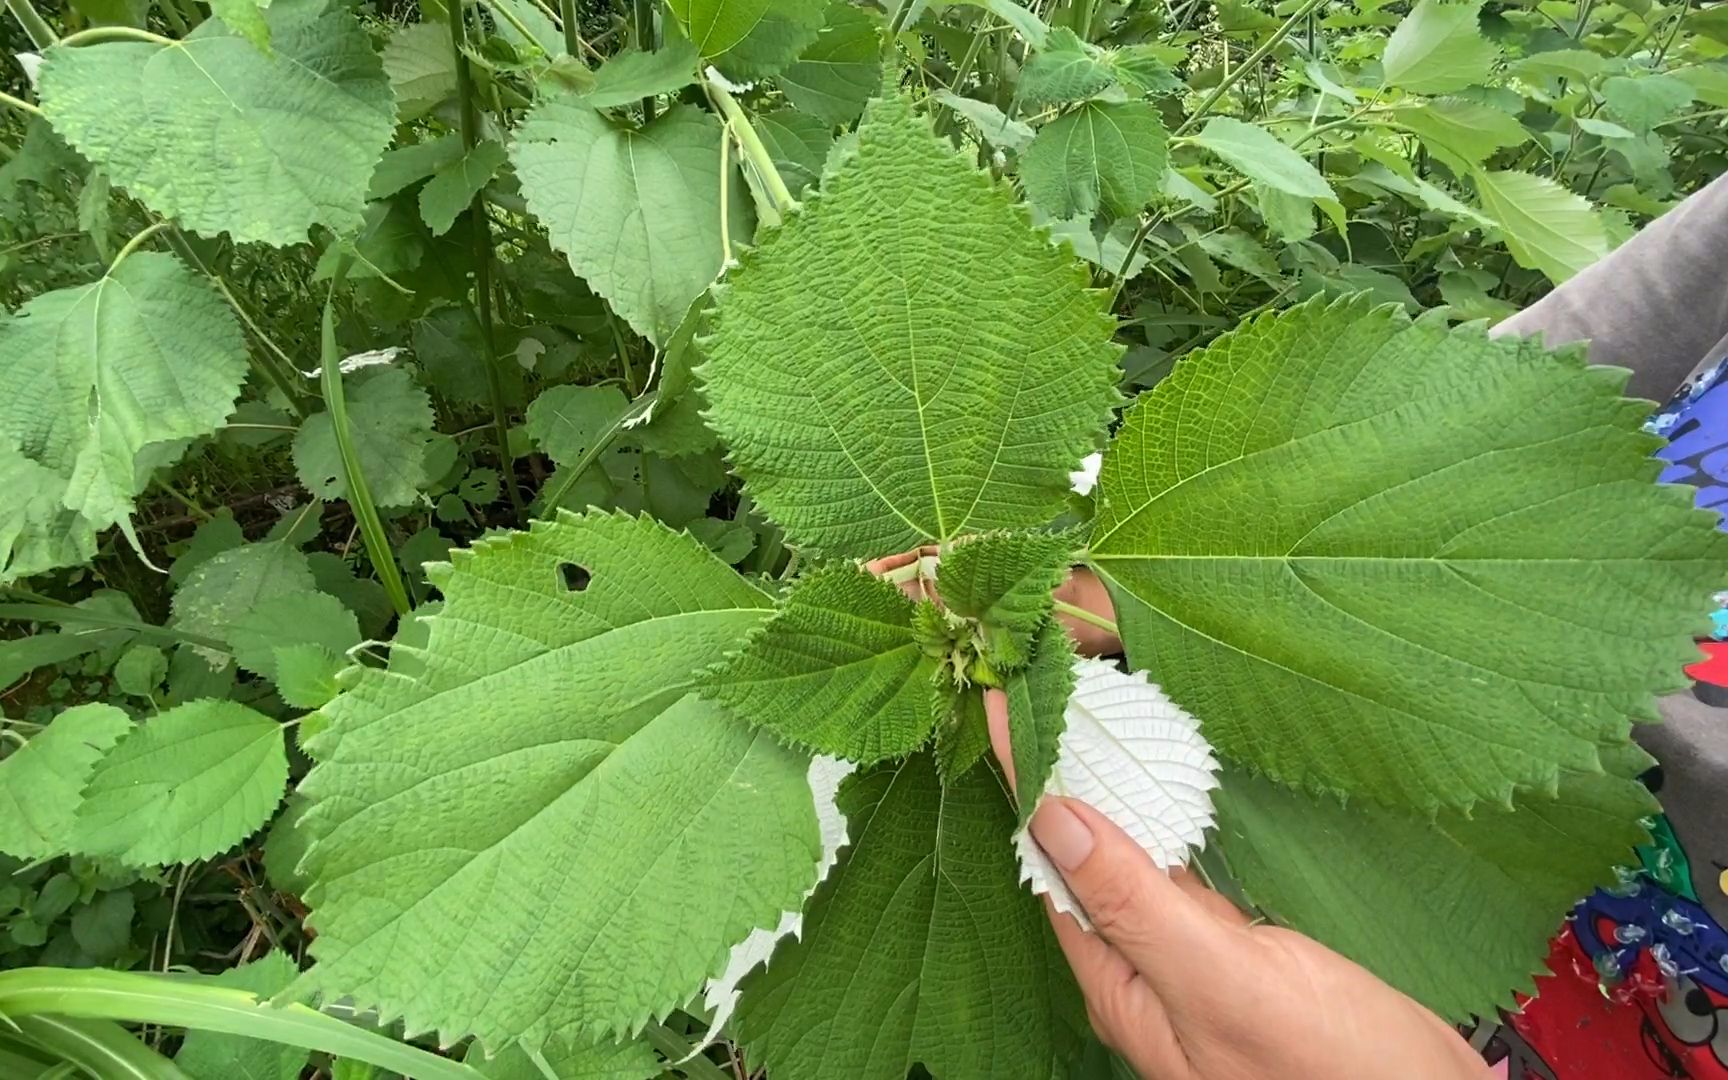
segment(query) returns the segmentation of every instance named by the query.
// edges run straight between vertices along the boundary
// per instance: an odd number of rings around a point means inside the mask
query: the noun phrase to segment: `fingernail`
[[[1093,835],[1087,825],[1060,799],[1052,798],[1043,801],[1031,818],[1030,831],[1042,849],[1064,870],[1075,870],[1086,860],[1095,845]]]

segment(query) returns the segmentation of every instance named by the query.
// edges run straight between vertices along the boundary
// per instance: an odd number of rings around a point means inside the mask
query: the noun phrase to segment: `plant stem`
[[[75,606],[55,603],[0,603],[0,620],[5,620],[93,626],[109,629],[125,630],[169,645],[190,644],[226,654],[230,651],[226,643],[214,638],[91,610]]]
[[[622,369],[624,388],[629,396],[634,397],[637,393],[632,365],[626,343],[619,327],[616,315],[608,305],[607,312],[608,325]]]
[[[118,270],[124,260],[147,241],[159,233],[170,228],[170,223],[159,221],[148,226],[132,237],[116,254],[107,271],[110,275]]]
[[[371,561],[392,604],[399,615],[409,615],[411,606],[385,531],[359,463],[346,410],[339,355],[335,336],[334,301],[337,287],[346,278],[347,262],[344,258],[331,282],[323,311],[321,327],[321,377],[325,402],[345,475],[348,500],[358,523]]]
[[[0,104],[34,116],[41,117],[42,109],[31,103],[0,91]]]
[[[124,26],[100,26],[86,29],[67,36],[59,41],[59,45],[71,47],[115,41],[137,41],[166,46],[172,46],[178,44],[174,39],[136,28]]]
[[[654,52],[656,47],[654,28],[654,0],[634,0],[634,8],[633,19],[638,47],[644,52]],[[644,125],[652,122],[655,116],[655,98],[650,95],[644,97],[641,102]]]
[[[1305,20],[1308,14],[1318,8],[1324,0],[1305,0],[1302,6],[1292,13],[1269,38],[1258,47],[1233,70],[1226,75],[1201,104],[1198,109],[1181,124],[1173,134],[1182,135],[1192,128],[1197,122],[1209,114],[1214,105],[1248,72],[1254,69],[1299,25]]]
[[[720,108],[747,158],[755,169],[779,211],[784,214],[797,209],[799,205],[775,167],[771,156],[755,131],[743,109],[723,86],[711,77],[704,84],[711,98]]]
[[[470,205],[473,236],[476,307],[486,354],[486,379],[493,419],[499,471],[517,526],[524,522],[524,509],[508,444],[508,421],[492,309],[492,261],[494,253],[490,231],[490,220],[485,211],[483,194],[476,192]],[[446,0],[452,51],[457,75],[461,134],[465,150],[471,153],[478,143],[478,120],[472,76],[463,49],[465,34],[465,0]]]
[[[158,477],[153,480],[158,487],[186,508],[189,513],[196,517],[206,521],[214,520],[214,516],[184,493],[180,491],[167,481]]]
[[[1119,637],[1120,633],[1117,622],[1096,614],[1084,608],[1064,601],[1053,600],[1053,609],[1057,614],[1062,614],[1097,627]]]
[[[30,0],[6,0],[6,7],[20,23],[36,51],[40,52],[59,42],[58,36],[35,8]]]
[[[571,57],[579,60],[581,43],[578,33],[578,26],[575,0],[559,0],[559,12],[561,27],[567,51]]]

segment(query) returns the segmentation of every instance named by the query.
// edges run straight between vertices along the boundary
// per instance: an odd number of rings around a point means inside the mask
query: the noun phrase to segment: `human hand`
[[[1031,817],[1030,832],[1059,870],[1096,929],[1088,933],[1070,916],[1045,905],[1086,1002],[1089,1019],[1099,1037],[1147,1080],[1318,1080],[1394,1074],[1414,1080],[1472,1080],[1490,1075],[1481,1058],[1442,1020],[1353,962],[1293,930],[1252,923],[1226,899],[1180,869],[1162,872],[1133,840],[1096,810],[1076,800],[1047,796]],[[984,699],[992,747],[1014,789],[1006,694],[990,689]]]

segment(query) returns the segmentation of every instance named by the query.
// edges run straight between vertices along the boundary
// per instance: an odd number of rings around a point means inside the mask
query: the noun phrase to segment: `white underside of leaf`
[[[1214,817],[1210,793],[1216,786],[1217,763],[1194,718],[1179,708],[1142,671],[1127,675],[1102,660],[1082,660],[1075,664],[1076,685],[1065,710],[1066,721],[1056,762],[1044,793],[1074,798],[1093,807],[1131,836],[1162,869],[1186,863],[1189,848],[1201,845]],[[1021,860],[1022,878],[1036,895],[1049,895],[1056,909],[1073,915],[1088,930],[1091,924],[1050,861],[1024,827],[1013,837]]]
[[[689,1060],[708,1046],[725,1027],[739,999],[739,984],[750,971],[769,960],[777,944],[788,935],[799,935],[802,927],[802,908],[786,911],[773,929],[756,929],[731,949],[722,974],[707,981],[704,990],[704,1003],[715,1012],[710,1030],[684,1061]],[[847,836],[847,823],[836,802],[837,791],[842,781],[856,769],[856,763],[818,754],[812,760],[807,775],[815,806],[822,850],[815,880],[803,896],[806,901],[835,865]]]

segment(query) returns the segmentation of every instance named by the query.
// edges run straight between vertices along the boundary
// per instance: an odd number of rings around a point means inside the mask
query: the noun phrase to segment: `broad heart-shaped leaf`
[[[1041,127],[1019,163],[1021,180],[1031,201],[1057,218],[1091,215],[1101,209],[1114,218],[1136,214],[1161,190],[1168,161],[1168,134],[1155,107],[1142,103],[1087,102]]]
[[[309,747],[318,763],[298,790],[312,801],[304,823],[315,840],[301,867],[310,875],[316,986],[404,1018],[412,1033],[436,1028],[447,1041],[472,1032],[493,1049],[602,1032],[624,1034],[684,1003],[721,964],[728,948],[795,905],[814,879],[820,843],[803,760],[689,691],[697,670],[716,661],[769,612],[771,600],[687,536],[645,518],[563,514],[530,530],[481,541],[431,571],[445,598],[411,676],[372,668],[351,669],[354,685],[322,710],[332,726]]]
[[[63,711],[29,741],[0,761],[0,851],[19,859],[36,860],[65,853],[84,784],[101,756],[130,729],[133,720],[118,708],[104,704],[84,704]]]
[[[622,129],[574,98],[564,96],[539,104],[518,127],[512,156],[529,208],[547,229],[552,244],[566,254],[574,271],[642,335],[662,344],[721,269],[720,124],[711,115],[687,106],[674,106],[640,131]],[[728,217],[735,242],[747,241],[753,226],[743,183],[734,175]]]
[[[991,534],[955,545],[941,560],[939,572],[942,601],[956,614],[977,620],[987,628],[1005,636],[1005,641],[991,642],[993,655],[987,657],[998,667],[1017,666],[1031,655],[1031,640],[1049,616],[1053,590],[1062,582],[1078,547],[1073,534],[1029,532]]]
[[[960,159],[898,95],[874,102],[858,132],[859,151],[808,205],[741,258],[716,305],[703,375],[711,425],[723,436],[752,495],[794,542],[833,554],[867,557],[974,532],[1044,524],[1065,506],[1068,473],[1097,442],[1117,396],[1110,322],[1084,268],[1035,234],[1005,187]]]
[[[1620,121],[1637,134],[1647,134],[1663,121],[1675,115],[1694,99],[1693,87],[1682,79],[1670,74],[1655,74],[1639,78],[1618,75],[1603,81],[1601,91],[1607,113]]]
[[[1382,57],[1382,78],[1385,85],[1423,94],[1449,93],[1482,83],[1499,54],[1496,46],[1485,38],[1478,27],[1479,0],[1418,0],[1411,13],[1400,21],[1388,39]]]
[[[703,59],[733,78],[752,79],[777,74],[814,40],[823,24],[824,10],[821,0],[667,0],[667,6]]]
[[[597,443],[631,409],[631,402],[617,386],[556,386],[543,391],[528,407],[525,428],[537,446],[560,467],[574,467],[589,454]]]
[[[1632,846],[1648,839],[1640,819],[1659,809],[1643,786],[1612,769],[1605,775],[1565,774],[1555,795],[1520,793],[1512,810],[1479,805],[1469,816],[1447,810],[1432,820],[1365,803],[1346,806],[1327,796],[1313,797],[1233,768],[1226,771],[1215,798],[1219,817],[1218,841],[1247,895],[1273,915],[1343,953],[1451,1021],[1515,1006],[1511,992],[1533,993],[1531,974],[1543,972],[1547,943],[1571,905],[1599,884],[1613,883],[1615,864],[1634,864]]]
[[[1216,154],[1243,175],[1261,185],[1298,197],[1335,199],[1336,195],[1328,182],[1310,162],[1262,127],[1229,117],[1218,116],[1210,119],[1203,130],[1193,138],[1196,144]]]
[[[347,414],[359,468],[376,503],[385,507],[410,506],[422,500],[421,488],[431,481],[424,464],[426,446],[433,436],[434,415],[429,397],[403,368],[388,367],[356,373],[347,392]],[[293,457],[297,476],[308,491],[323,500],[349,499],[348,485],[330,412],[321,411],[305,419],[293,442]]]
[[[1485,211],[1499,223],[1506,246],[1520,266],[1540,270],[1556,283],[1563,282],[1608,253],[1608,243],[1602,218],[1587,200],[1550,179],[1518,171],[1476,171],[1474,181]]]
[[[783,940],[767,967],[746,979],[736,1022],[737,1036],[752,1063],[775,1077],[901,1080],[915,1062],[942,1080],[1045,1080],[1060,1073],[1072,1042],[1068,1015],[1080,1002],[1041,907],[1016,881],[1015,859],[1007,838],[1014,816],[998,773],[982,761],[957,784],[941,785],[931,755],[923,753],[853,776],[842,785],[838,802],[849,823],[851,844],[806,908],[802,936]]]
[[[19,453],[37,469],[0,452],[0,470],[19,482],[19,498],[0,513],[0,537],[11,542],[0,550],[0,580],[36,568],[53,557],[91,549],[95,532],[119,522],[128,530],[134,497],[150,476],[140,468],[168,443],[207,434],[224,423],[242,386],[247,368],[245,342],[231,313],[213,289],[170,255],[137,251],[94,283],[38,295],[0,328],[0,446]],[[53,474],[59,512],[48,501],[48,471]]]
[[[815,39],[779,74],[778,84],[788,100],[798,108],[819,117],[831,126],[850,124],[858,119],[867,101],[881,86],[880,16],[847,0],[831,0],[826,9],[825,21]]]
[[[92,771],[76,814],[72,843],[80,852],[114,858],[133,866],[165,865],[206,858],[225,850],[265,825],[282,799],[289,775],[282,727],[269,717],[234,702],[209,699],[179,705],[139,725],[118,741]]]
[[[207,20],[180,42],[168,46],[130,41],[49,50],[39,79],[42,109],[60,135],[150,209],[200,233],[282,245],[305,241],[310,226],[320,223],[341,234],[360,228],[364,196],[373,167],[391,139],[396,114],[391,88],[367,35],[346,7],[323,0],[274,0],[265,14],[273,50],[269,57],[219,20]]]
[[[685,38],[674,35],[659,49],[653,52],[629,51],[611,57],[596,70],[592,87],[582,95],[584,101],[594,109],[613,108],[635,102],[643,98],[674,92],[695,80],[699,56],[694,46]]]
[[[1090,557],[1112,593],[1131,666],[1155,672],[1169,696],[1202,721],[1208,741],[1238,763],[1282,782],[1430,809],[1509,799],[1515,786],[1552,787],[1561,769],[1598,770],[1598,745],[1625,735],[1630,718],[1654,718],[1651,695],[1676,685],[1680,666],[1694,657],[1701,599],[1717,587],[1728,544],[1689,503],[1689,489],[1654,485],[1653,440],[1639,431],[1646,406],[1618,397],[1624,371],[1586,367],[1577,353],[1548,354],[1531,341],[1490,341],[1478,330],[1412,325],[1397,311],[1356,296],[1325,307],[1317,300],[1246,325],[1183,361],[1129,411],[1103,465]]]
[[[1162,868],[1185,864],[1190,849],[1201,846],[1214,815],[1209,792],[1215,787],[1217,764],[1195,718],[1180,710],[1142,671],[1127,675],[1105,661],[1085,660],[1074,663],[1074,688],[1064,707],[1059,753],[1044,792],[1084,801],[1120,827]],[[1035,894],[1048,894],[1055,910],[1072,914],[1084,929],[1092,925],[1057,870],[1023,825],[1014,839],[1022,861],[1022,874]],[[1022,792],[1023,822],[1038,791]]]
[[[798,580],[773,617],[751,636],[743,648],[702,679],[703,692],[730,708],[742,721],[768,730],[794,746],[867,764],[912,752],[927,740],[935,723],[932,685],[940,662],[924,652],[912,629],[913,604],[894,586],[846,563],[826,566]]]

